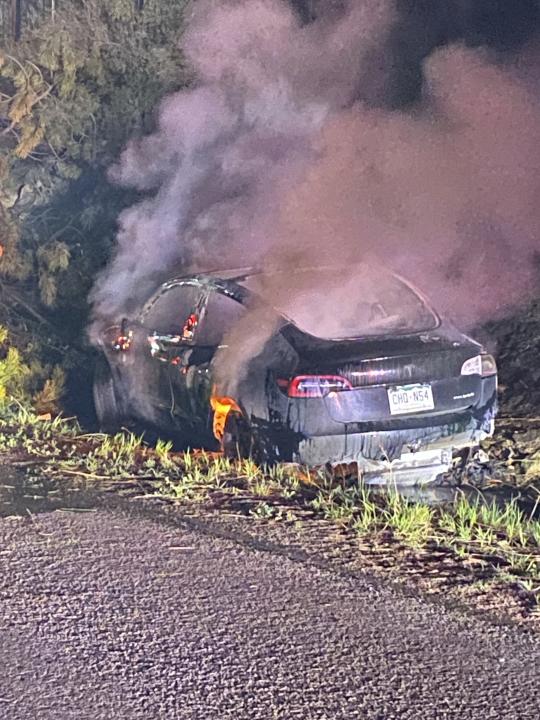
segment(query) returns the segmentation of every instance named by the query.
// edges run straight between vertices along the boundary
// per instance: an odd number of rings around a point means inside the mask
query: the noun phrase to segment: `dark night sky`
[[[415,102],[420,96],[422,84],[422,62],[435,48],[451,42],[461,41],[471,46],[488,46],[501,53],[515,52],[540,31],[540,0],[396,0],[399,16],[383,49],[387,69],[389,64],[392,69],[385,94],[387,105],[398,108]],[[305,23],[321,15],[338,14],[346,0],[290,0]]]

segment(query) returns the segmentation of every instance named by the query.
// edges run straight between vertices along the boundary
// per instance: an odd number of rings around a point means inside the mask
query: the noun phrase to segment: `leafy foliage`
[[[32,358],[32,348],[26,348],[27,352],[12,345],[12,341],[8,329],[0,324],[0,410],[5,411],[14,404],[19,405],[33,404],[37,411],[52,414],[58,412],[60,400],[64,390],[65,375],[62,368],[43,365]]]
[[[5,405],[10,399],[24,399],[25,382],[30,370],[22,361],[19,352],[15,347],[8,348],[5,356],[0,362],[0,404]]]
[[[58,5],[54,16],[30,4],[32,22],[25,26],[19,42],[6,41],[0,51],[0,279],[3,283],[3,300],[8,303],[7,312],[1,313],[2,322],[11,324],[10,294],[5,288],[16,287],[25,304],[58,326],[60,337],[73,343],[82,333],[86,312],[86,295],[96,273],[107,260],[119,211],[131,197],[107,184],[106,170],[129,137],[150,130],[156,106],[164,94],[185,85],[190,80],[179,47],[179,42],[187,0],[147,0],[140,11],[132,0],[66,0]],[[36,334],[44,333],[40,324]]]

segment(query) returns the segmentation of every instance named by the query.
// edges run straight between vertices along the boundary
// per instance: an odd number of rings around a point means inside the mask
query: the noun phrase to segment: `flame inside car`
[[[222,397],[212,396],[210,400],[211,407],[214,412],[213,423],[213,434],[220,443],[223,441],[227,419],[231,411],[237,412],[241,412],[236,402],[231,397]]]
[[[118,352],[126,352],[130,349],[133,337],[132,331],[128,331],[127,333],[122,333],[118,335],[113,346],[113,349]]]
[[[111,350],[115,353],[126,353],[131,349],[134,338],[134,333],[128,326],[128,321],[125,317],[119,325],[114,325],[105,329],[103,333],[103,343],[105,347]]]
[[[197,313],[191,313],[187,319],[183,326],[182,333],[182,340],[187,341],[193,340],[194,334],[196,330],[199,323],[199,319]]]

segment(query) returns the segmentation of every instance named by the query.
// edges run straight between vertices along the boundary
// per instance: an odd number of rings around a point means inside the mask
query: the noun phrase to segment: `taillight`
[[[489,377],[497,374],[497,369],[496,362],[493,356],[489,354],[481,354],[469,359],[463,363],[461,370],[461,375],[479,375],[483,377]]]
[[[289,397],[300,398],[320,398],[325,396],[332,392],[348,390],[352,389],[350,382],[344,377],[333,375],[301,375],[293,378],[287,385],[287,393]]]

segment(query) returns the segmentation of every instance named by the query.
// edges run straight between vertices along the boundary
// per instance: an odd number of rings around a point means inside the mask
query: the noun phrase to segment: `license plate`
[[[434,403],[431,385],[427,384],[414,384],[416,385],[400,386],[388,389],[388,396],[391,415],[398,415],[430,410],[434,409]]]

